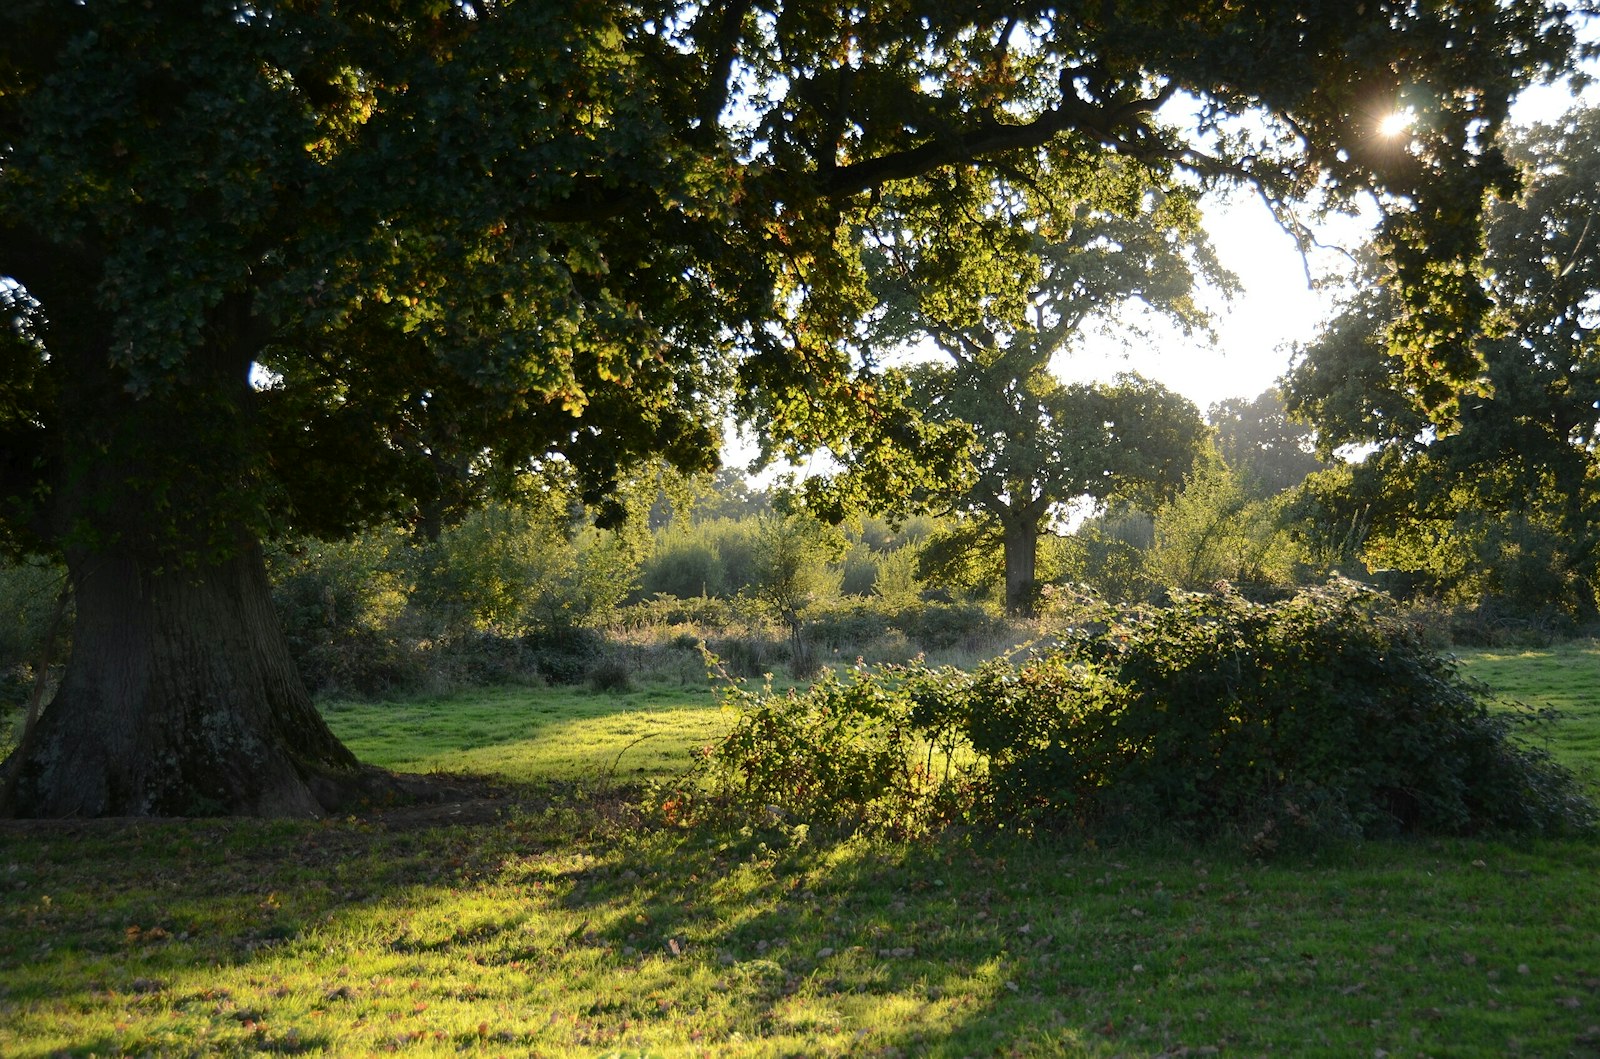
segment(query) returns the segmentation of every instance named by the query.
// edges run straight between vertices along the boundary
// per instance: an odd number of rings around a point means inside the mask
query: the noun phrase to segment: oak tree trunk
[[[60,690],[9,767],[14,769],[11,810],[22,816],[321,815],[324,802],[357,765],[313,707],[293,663],[274,611],[259,548],[243,544],[236,555],[196,569],[153,570],[136,558],[103,553],[71,556],[69,565],[78,611],[72,654]]]
[[[1014,615],[1031,616],[1035,607],[1037,594],[1036,573],[1037,546],[1039,533],[1037,527],[1029,520],[1003,519],[1003,543],[1005,574],[1005,599],[1007,612]]]
[[[58,477],[51,487],[48,531],[66,560],[78,614],[62,686],[0,771],[0,811],[19,816],[314,815],[339,802],[363,780],[354,760],[312,706],[278,623],[256,534],[265,502],[262,446],[255,431],[248,304],[242,298],[216,306],[208,320],[209,343],[185,355],[179,374],[144,385],[109,356],[108,326],[88,306],[64,297],[40,301],[70,306],[51,315],[50,348],[63,410]]]

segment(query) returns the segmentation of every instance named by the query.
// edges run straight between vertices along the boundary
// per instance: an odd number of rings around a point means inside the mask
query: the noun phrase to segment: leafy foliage
[[[902,818],[912,806],[963,806],[969,818],[986,826],[1087,829],[1091,834],[1132,835],[1152,828],[1193,836],[1237,835],[1257,849],[1403,831],[1452,834],[1488,830],[1555,832],[1590,826],[1595,812],[1569,773],[1513,736],[1534,715],[1490,709],[1485,691],[1459,677],[1452,663],[1428,650],[1414,629],[1376,612],[1379,600],[1352,583],[1339,583],[1265,606],[1232,594],[1180,595],[1170,607],[1144,614],[1092,607],[1065,642],[1018,662],[998,658],[971,672],[914,668],[859,674],[846,686],[827,678],[813,693],[784,697],[736,692],[744,712],[732,736],[713,753],[717,794],[740,805],[768,804],[795,821],[858,822]],[[948,789],[927,790],[934,748],[958,764],[947,776]]]
[[[1600,524],[1596,524],[1600,412],[1600,340],[1593,296],[1600,260],[1591,220],[1600,204],[1600,111],[1579,108],[1556,123],[1518,133],[1507,148],[1529,178],[1524,195],[1494,204],[1486,232],[1495,321],[1474,343],[1484,372],[1450,432],[1434,430],[1416,400],[1404,363],[1387,345],[1388,328],[1402,307],[1392,289],[1367,285],[1353,295],[1317,341],[1305,349],[1285,381],[1293,411],[1316,425],[1324,451],[1351,444],[1379,450],[1339,479],[1323,478],[1314,505],[1337,527],[1365,523],[1368,563],[1415,573],[1424,591],[1447,600],[1536,614],[1549,608],[1577,621],[1594,617],[1600,573]]]
[[[560,496],[552,496],[537,504],[492,504],[468,515],[460,524],[446,531],[422,559],[432,558],[431,568],[423,572],[422,593],[431,609],[450,618],[450,630],[472,629],[515,637],[533,629],[555,629],[603,621],[633,588],[639,542],[620,532],[601,532],[577,519]]]
[[[279,542],[268,550],[268,562],[273,581],[273,600],[297,665],[309,689],[371,695],[417,682],[421,670],[400,627],[408,603],[412,572],[407,541],[395,530],[378,530],[331,542],[307,538]]]
[[[1284,497],[1254,498],[1241,475],[1213,453],[1196,467],[1173,498],[1155,512],[1153,528],[1154,544],[1147,558],[1149,574],[1163,586],[1191,591],[1207,589],[1221,581],[1264,586],[1284,586],[1294,582],[1296,551],[1289,536],[1282,532]]]
[[[878,670],[857,670],[844,682],[828,670],[804,693],[775,694],[769,686],[753,691],[731,684],[724,692],[725,704],[737,711],[739,718],[731,733],[711,750],[707,759],[710,797],[717,810],[775,825],[859,829],[903,834],[921,834],[952,808],[949,788],[934,782],[931,755],[924,757],[922,736],[913,718],[913,688],[922,685],[928,673],[920,668],[893,666]]]

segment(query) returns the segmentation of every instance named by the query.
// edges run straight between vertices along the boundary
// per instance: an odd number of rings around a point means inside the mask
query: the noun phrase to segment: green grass
[[[659,682],[621,693],[569,688],[538,689],[512,688],[478,690],[446,697],[372,703],[338,702],[326,704],[323,712],[338,736],[364,761],[400,771],[470,773],[496,776],[516,782],[608,778],[632,781],[669,778],[684,772],[693,750],[720,737],[731,721],[708,685],[698,687]]]
[[[1562,715],[1558,728],[1547,734],[1551,752],[1557,759],[1580,774],[1591,789],[1600,792],[1600,668],[1600,642],[1585,640],[1532,650],[1478,650],[1457,652],[1463,673],[1488,685],[1500,698],[1538,707],[1555,707]]]
[[[593,798],[567,783],[525,809],[432,827],[450,815],[381,815],[317,822],[0,824],[0,1055],[660,1055],[664,1056],[933,1055],[1600,1055],[1600,842],[1464,840],[1372,843],[1262,864],[1226,848],[1084,848],[1081,844],[955,835],[922,847],[863,841],[812,845],[791,834],[724,834],[649,829],[621,798]],[[492,769],[509,778],[672,776],[697,744],[729,722],[704,691],[656,686],[622,697],[523,688],[412,702],[329,706],[333,724],[369,760],[424,769]],[[1477,653],[1466,668],[1516,698],[1585,707],[1583,686],[1537,676],[1546,653],[1515,657]],[[1587,723],[1579,713],[1553,731],[1559,753],[1582,760]],[[1595,661],[1593,649],[1561,648],[1552,675]]]

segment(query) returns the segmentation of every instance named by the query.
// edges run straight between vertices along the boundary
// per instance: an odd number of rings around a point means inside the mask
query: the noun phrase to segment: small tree
[[[750,593],[785,627],[790,640],[792,673],[801,678],[814,672],[815,666],[804,637],[804,614],[810,606],[838,595],[841,572],[829,565],[843,556],[846,544],[840,531],[805,513],[779,511],[761,517],[757,544],[757,579]]]
[[[1183,488],[1154,515],[1154,546],[1149,565],[1155,578],[1167,586],[1189,590],[1206,589],[1221,581],[1254,584],[1268,583],[1287,584],[1293,579],[1293,544],[1281,528],[1283,499],[1253,500],[1239,475],[1213,452],[1185,481]]]
[[[636,532],[599,530],[588,524],[565,492],[550,491],[517,503],[491,503],[444,532],[433,549],[428,584],[429,604],[443,613],[453,633],[471,629],[515,636],[538,630],[559,630],[601,622],[632,588],[637,577],[641,546]]]

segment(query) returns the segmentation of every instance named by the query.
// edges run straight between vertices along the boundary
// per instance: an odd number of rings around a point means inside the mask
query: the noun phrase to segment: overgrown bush
[[[303,680],[311,691],[371,695],[415,684],[421,677],[421,662],[398,630],[409,588],[405,537],[395,529],[374,529],[345,540],[329,542],[305,537],[272,543],[266,550],[274,600],[284,631]]]
[[[956,783],[938,783],[921,734],[912,721],[913,699],[908,687],[927,678],[926,669],[891,666],[857,672],[846,682],[827,670],[807,691],[779,696],[768,686],[756,692],[733,686],[726,693],[727,701],[741,714],[737,726],[708,756],[711,802],[718,810],[773,827],[868,829],[902,836],[920,833],[950,817]],[[679,808],[687,801],[682,791],[674,792],[672,804]]]
[[[587,680],[590,690],[599,693],[623,693],[633,690],[634,686],[629,666],[622,659],[614,657],[606,657],[597,662],[589,671]]]
[[[530,632],[603,622],[633,588],[637,570],[636,542],[625,534],[602,532],[575,520],[559,493],[520,503],[495,503],[468,514],[460,523],[447,529],[436,544],[418,550],[420,573],[415,601],[442,619],[451,636],[470,630],[513,637]]]
[[[1146,574],[1168,588],[1205,589],[1218,582],[1291,585],[1301,557],[1293,539],[1284,528],[1288,498],[1253,499],[1241,478],[1218,457],[1201,461],[1172,500],[1155,513],[1153,546],[1145,555]]]
[[[1595,815],[1569,773],[1513,736],[1539,714],[1490,708],[1486,691],[1460,677],[1452,663],[1429,650],[1409,625],[1385,615],[1380,597],[1348,581],[1267,606],[1231,593],[1179,596],[1169,608],[1142,613],[1101,606],[1057,646],[1022,660],[994,659],[972,672],[894,668],[861,674],[844,686],[826,680],[805,696],[748,696],[733,735],[713,755],[719,792],[737,806],[765,800],[790,819],[829,822],[903,817],[909,807],[965,806],[969,820],[988,826],[1083,830],[1109,836],[1161,831],[1200,839],[1235,834],[1253,848],[1395,833],[1552,832],[1588,827]],[[938,783],[915,763],[937,747],[950,767]]]
[[[710,642],[707,647],[716,656],[727,675],[739,679],[759,679],[769,673],[777,663],[783,660],[784,654],[776,644],[758,637],[748,636],[717,639]]]
[[[640,575],[640,591],[648,595],[680,598],[713,597],[722,595],[724,580],[722,565],[713,541],[694,527],[674,525],[656,533],[653,551],[642,563]]]
[[[588,682],[594,669],[605,661],[606,643],[604,636],[596,630],[574,626],[557,626],[525,634],[519,641],[527,656],[522,662],[524,667],[534,672],[551,684],[574,685]]]
[[[749,612],[754,609],[745,601],[724,599],[708,596],[680,597],[667,595],[631,603],[618,609],[611,622],[618,629],[636,631],[677,627],[700,629],[720,629],[751,624],[756,618]]]
[[[1005,638],[1008,628],[997,610],[974,603],[947,603],[929,602],[922,605],[901,609],[892,623],[922,650],[930,652],[942,651],[957,647],[975,648]]]

